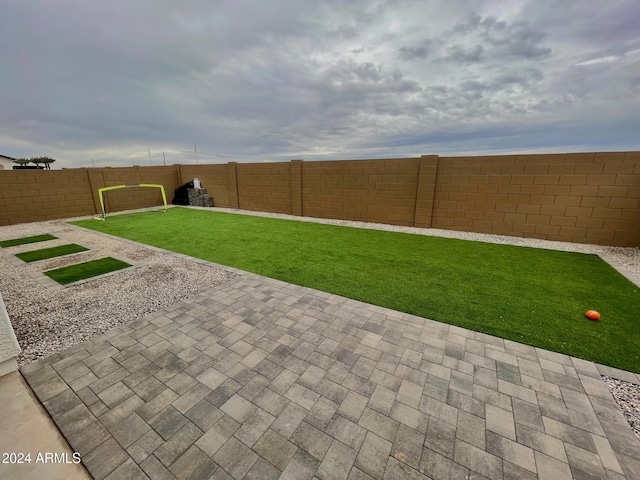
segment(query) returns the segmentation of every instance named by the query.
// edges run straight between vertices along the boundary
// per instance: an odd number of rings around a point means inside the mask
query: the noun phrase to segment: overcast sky
[[[640,0],[570,0],[492,1],[470,0],[373,1],[359,0],[166,1],[3,0],[0,4],[0,154],[16,157],[49,156],[58,159],[54,167],[96,166],[146,164],[162,165],[164,150],[167,163],[195,163],[194,140],[200,163],[398,157],[435,153],[442,155],[541,152],[640,150]]]

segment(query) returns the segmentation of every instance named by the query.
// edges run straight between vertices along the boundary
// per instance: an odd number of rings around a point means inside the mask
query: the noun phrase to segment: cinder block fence
[[[97,188],[116,184],[163,183],[170,201],[175,188],[197,177],[213,196],[215,206],[306,216],[458,230],[617,246],[640,246],[640,152],[454,157],[424,156],[412,158],[361,160],[315,161],[294,160],[280,163],[241,163],[88,169],[0,171],[0,225],[95,214],[100,210]],[[117,191],[109,196],[109,210],[114,211],[157,204],[157,192],[139,189],[132,200],[130,191]]]

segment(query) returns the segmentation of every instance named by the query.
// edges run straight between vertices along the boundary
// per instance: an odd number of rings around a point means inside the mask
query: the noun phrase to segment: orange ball
[[[600,319],[600,313],[594,310],[590,310],[585,313],[586,317],[590,319],[596,321]]]

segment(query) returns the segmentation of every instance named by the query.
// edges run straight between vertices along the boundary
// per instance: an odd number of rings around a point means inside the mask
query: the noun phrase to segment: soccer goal
[[[162,199],[163,207],[162,211],[167,212],[167,203],[165,191],[163,185],[159,184],[123,184],[125,185],[120,185],[105,187],[98,189],[99,198],[102,211],[102,215],[95,218],[101,220],[106,220],[106,213],[105,202],[108,200],[105,196],[106,193],[116,190],[124,189],[151,188],[159,189]],[[132,209],[139,208],[139,205],[135,205],[136,202],[132,205],[127,204],[127,199],[120,198],[119,202],[121,206],[127,205],[131,207]]]

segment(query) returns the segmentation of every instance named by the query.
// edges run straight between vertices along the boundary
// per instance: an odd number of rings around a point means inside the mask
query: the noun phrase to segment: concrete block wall
[[[169,204],[173,198],[174,189],[180,184],[175,166],[161,167],[134,167],[87,169],[41,170],[20,170],[2,171],[0,175],[0,225],[6,225],[99,214],[101,210],[97,189],[102,187],[115,185],[140,183],[163,184]],[[113,212],[134,208],[142,208],[161,204],[161,195],[158,189],[147,189],[141,188],[116,190],[107,193],[106,200],[107,210]]]
[[[291,203],[291,163],[237,163],[237,182],[238,208],[248,210],[292,214]]]
[[[291,160],[291,167],[290,179],[291,185],[291,215],[303,216],[302,197],[302,190],[303,186],[302,181],[302,174],[303,160]]]
[[[640,152],[584,153],[578,154],[440,158],[435,193],[432,226],[438,228],[587,243],[628,246],[640,246]]]
[[[86,170],[81,169],[67,170],[9,170],[0,172],[0,225],[8,225],[27,222],[32,222],[86,215],[95,213],[95,205],[91,188]]]
[[[100,169],[103,186],[146,183],[164,185],[168,205],[174,197],[174,191],[179,185],[174,166],[159,166],[157,167],[136,167],[108,168]],[[162,197],[159,189],[151,188],[127,188],[106,192],[105,196],[105,206],[108,212],[114,212],[136,208],[154,207],[162,204]],[[87,169],[91,173],[94,169]],[[97,192],[97,187],[92,190]]]
[[[302,166],[302,211],[305,216],[340,219],[400,225],[413,225],[414,221],[420,162],[419,158],[366,160],[304,162]]]
[[[437,155],[421,156],[417,186],[415,217],[413,226],[423,228],[428,228],[432,227],[433,210],[437,178],[438,164],[439,159]]]
[[[237,205],[233,205],[230,198],[229,177],[228,179],[230,167],[226,164],[222,165],[218,164],[207,164],[203,165],[177,165],[179,172],[180,186],[196,178],[200,179],[202,187],[207,189],[210,194],[214,196],[214,205],[218,207],[233,208],[237,208]],[[171,191],[171,198],[173,198],[173,191]]]
[[[175,188],[197,177],[213,197],[215,206],[306,216],[469,231],[584,243],[640,247],[640,152],[599,153],[465,157],[440,157],[432,154],[416,158],[306,162],[301,160],[278,163],[229,163],[225,165],[176,165],[169,167],[138,167],[98,169],[0,171],[0,225],[95,214],[100,210],[96,189],[103,186],[132,183],[163,183],[170,203]],[[108,202],[111,211],[158,204],[157,191],[139,189],[111,192]],[[134,199],[125,195],[140,195]]]

